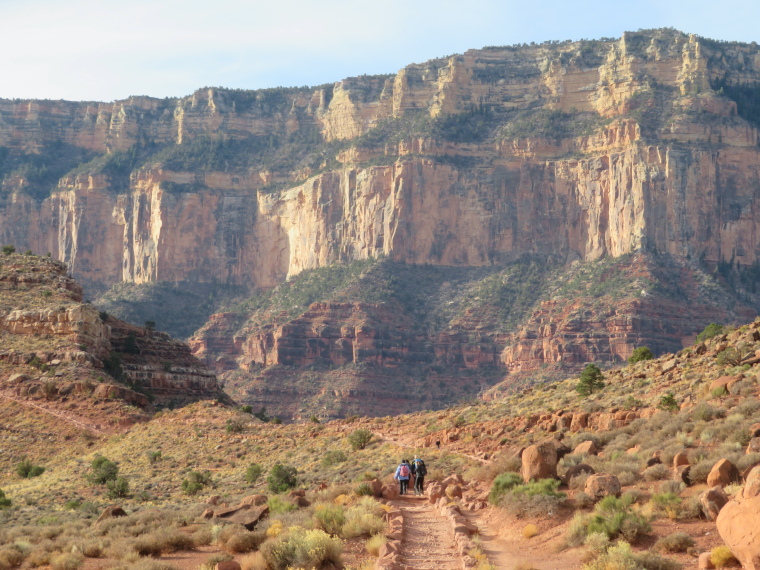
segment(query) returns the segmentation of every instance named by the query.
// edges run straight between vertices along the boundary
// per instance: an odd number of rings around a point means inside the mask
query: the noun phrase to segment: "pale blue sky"
[[[117,3],[111,0],[0,0],[0,97],[111,101],[132,95],[183,96],[204,85],[251,89],[284,85],[317,85],[360,74],[393,73],[407,64],[490,45],[506,45],[523,42],[620,36],[623,31],[666,26],[712,38],[751,42],[760,40],[760,0],[546,0],[539,2],[508,0],[386,0],[382,2],[351,0],[246,0],[123,0]]]

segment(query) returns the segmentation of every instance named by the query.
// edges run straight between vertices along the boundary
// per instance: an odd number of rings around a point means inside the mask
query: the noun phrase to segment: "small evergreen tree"
[[[698,334],[697,338],[697,342],[702,342],[712,338],[722,333],[725,327],[717,324],[713,322],[706,326],[702,332]]]
[[[588,363],[580,376],[579,381],[575,389],[581,397],[587,397],[592,393],[599,390],[605,386],[602,372],[599,367],[592,363]]]
[[[634,350],[628,360],[629,364],[633,364],[640,361],[649,360],[653,359],[654,355],[648,347],[644,346],[645,347],[639,347]]]
[[[372,438],[372,432],[368,430],[359,428],[350,433],[347,437],[348,441],[351,446],[353,450],[359,450],[363,449],[368,445]]]
[[[245,478],[246,482],[253,485],[257,482],[263,472],[263,468],[259,465],[255,463],[249,465],[246,471]]]
[[[295,467],[285,466],[279,463],[273,466],[267,479],[267,482],[269,490],[274,493],[283,493],[295,487],[297,483],[297,470]]]
[[[119,469],[117,463],[113,462],[102,456],[98,455],[93,460],[91,466],[91,472],[88,478],[94,484],[98,484],[102,485],[117,478],[118,470]]]
[[[680,408],[672,392],[669,392],[661,396],[658,406],[661,410],[670,411],[676,411]]]
[[[12,502],[10,499],[6,498],[5,492],[1,489],[0,490],[0,509],[8,508],[11,506]]]

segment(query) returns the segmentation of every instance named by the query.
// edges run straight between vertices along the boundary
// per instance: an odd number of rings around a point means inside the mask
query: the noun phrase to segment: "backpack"
[[[401,477],[408,478],[410,474],[410,470],[407,464],[401,464],[400,466],[399,473],[399,477]]]
[[[420,459],[418,459],[414,461],[414,469],[415,473],[419,476],[424,477],[427,473],[426,467],[424,461]]]

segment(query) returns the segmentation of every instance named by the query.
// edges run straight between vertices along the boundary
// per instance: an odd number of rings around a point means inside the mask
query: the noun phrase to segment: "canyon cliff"
[[[743,275],[758,264],[759,112],[760,50],[756,44],[720,43],[668,29],[627,33],[618,39],[485,48],[404,68],[395,75],[352,78],[321,87],[243,91],[210,88],[179,99],[132,98],[112,103],[0,100],[0,139],[3,179],[0,194],[0,242],[54,256],[95,294],[119,283],[200,283],[268,290],[309,271],[377,259],[390,264],[480,269],[513,267],[528,255],[562,267],[633,255],[612,273],[654,283],[671,283],[670,270],[690,283],[710,278],[715,269],[734,275],[723,298],[704,297],[706,289],[683,285],[678,293],[631,288],[624,302],[609,293],[557,299],[534,295],[518,317],[492,324],[487,313],[447,315],[439,326],[419,328],[424,319],[410,316],[408,306],[323,295],[297,314],[250,318],[255,312],[228,311],[213,317],[191,342],[196,354],[229,379],[240,398],[250,390],[303,394],[303,370],[324,364],[351,378],[345,390],[366,394],[358,385],[390,374],[399,365],[415,387],[409,408],[443,404],[463,391],[452,387],[462,370],[482,370],[463,393],[474,395],[508,372],[514,376],[562,364],[572,369],[589,360],[616,361],[644,342],[661,351],[677,349],[711,319],[740,320],[752,315],[757,305]],[[313,394],[330,393],[326,372]],[[569,279],[558,269],[544,272],[543,278]],[[280,366],[297,371],[298,380],[285,380]],[[373,374],[344,368],[370,366]],[[446,368],[430,376],[429,366]],[[266,405],[267,395],[251,400]]]

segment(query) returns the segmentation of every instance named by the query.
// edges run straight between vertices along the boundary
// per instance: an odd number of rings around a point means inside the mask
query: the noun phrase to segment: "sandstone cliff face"
[[[62,177],[50,196],[38,201],[27,194],[34,177],[22,168],[5,175],[0,192],[0,242],[43,253],[49,251],[93,292],[121,282],[200,282],[270,288],[309,269],[379,257],[400,263],[479,267],[510,263],[526,254],[556,255],[568,260],[592,261],[637,252],[653,252],[715,264],[729,262],[746,267],[758,262],[758,189],[760,182],[757,121],[736,93],[760,84],[760,52],[755,45],[723,44],[667,30],[623,34],[619,40],[488,48],[404,68],[394,76],[350,78],[327,87],[243,92],[207,88],[181,99],[134,98],[112,103],[0,101],[0,145],[13,153],[47,152],[55,144],[88,150],[96,159]],[[665,351],[694,334],[677,306],[662,310],[643,299],[586,316],[581,306],[563,301],[538,307],[520,332],[467,328],[465,342],[459,332],[422,334],[396,314],[388,327],[386,309],[359,304],[318,306],[300,318],[265,329],[233,331],[220,316],[193,342],[194,350],[218,371],[256,373],[257,367],[284,364],[303,367],[326,361],[335,366],[364,363],[386,367],[420,362],[465,363],[463,368],[504,367],[513,372],[535,371],[543,365],[624,358],[635,344],[646,341]],[[640,316],[658,313],[666,322],[662,329],[640,324]],[[479,344],[471,341],[473,329],[484,335]],[[383,335],[364,334],[380,324]],[[716,309],[715,318],[736,316]]]

